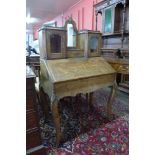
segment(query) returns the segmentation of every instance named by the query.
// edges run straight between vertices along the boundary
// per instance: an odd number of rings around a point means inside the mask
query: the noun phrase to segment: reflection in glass
[[[61,36],[57,34],[52,34],[50,37],[50,41],[51,49],[52,53],[60,53],[61,51]]]
[[[90,52],[97,52],[98,42],[98,38],[96,37],[91,37],[90,42]]]
[[[67,46],[70,47],[76,47],[76,32],[75,32],[72,24],[67,24]]]
[[[110,33],[112,29],[112,10],[111,9],[107,9],[106,11],[105,9],[105,19],[104,32],[107,33],[109,32]]]

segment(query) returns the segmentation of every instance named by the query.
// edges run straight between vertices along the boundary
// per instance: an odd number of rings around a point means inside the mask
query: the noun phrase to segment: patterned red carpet
[[[106,117],[106,104],[108,99],[109,93],[109,89],[101,89],[103,90],[96,91],[93,96],[93,106],[94,104],[93,110],[89,110],[87,105],[86,100],[84,95],[77,100],[73,96],[71,101],[70,98],[66,98],[60,101],[59,109],[61,116],[61,128],[63,135],[63,139],[61,144],[59,148],[55,148],[55,129],[51,117],[49,110],[49,122],[45,123],[43,118],[41,118],[40,122],[42,134],[43,143],[47,148],[50,155],[68,155],[72,154],[77,155],[129,155],[129,134],[128,127],[129,129],[128,117],[129,109],[128,104],[128,100],[123,100],[118,94],[113,104],[113,119],[110,123]]]
[[[81,155],[127,155],[129,154],[128,147],[129,143],[128,130],[128,122],[126,116],[119,118],[110,123],[104,124],[97,128],[98,129],[90,130],[89,132],[82,134],[81,134],[76,138],[63,144],[63,146],[57,149],[52,148],[49,148],[51,154],[70,155],[68,154]]]

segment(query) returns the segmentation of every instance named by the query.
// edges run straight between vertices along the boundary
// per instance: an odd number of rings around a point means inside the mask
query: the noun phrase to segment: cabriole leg
[[[107,107],[107,115],[109,120],[113,119],[112,118],[112,104],[114,100],[116,93],[116,89],[117,85],[116,82],[115,82],[112,87],[110,95],[108,100]]]
[[[61,131],[61,125],[59,113],[58,108],[58,101],[56,100],[53,104],[52,102],[51,109],[52,115],[56,130],[56,142],[57,148],[59,146],[62,134]]]

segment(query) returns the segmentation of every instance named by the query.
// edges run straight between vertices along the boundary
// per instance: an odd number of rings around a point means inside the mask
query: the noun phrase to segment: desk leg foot
[[[58,110],[58,104],[57,100],[55,104],[54,102],[51,107],[51,109],[52,115],[56,130],[56,142],[57,148],[59,146],[62,135],[61,131],[61,127],[60,118]]]
[[[93,108],[92,98],[93,96],[93,92],[88,93],[86,94],[86,98],[88,105],[89,110],[92,110]]]
[[[86,93],[86,101],[88,104],[88,100],[89,96],[88,93]]]
[[[116,93],[116,89],[117,85],[116,82],[115,82],[112,87],[109,99],[108,98],[107,109],[107,115],[109,120],[112,120],[112,104],[114,100]]]

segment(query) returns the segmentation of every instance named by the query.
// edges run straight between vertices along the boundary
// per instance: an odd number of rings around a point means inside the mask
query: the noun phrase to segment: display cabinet
[[[96,13],[101,12],[102,12],[102,29],[103,35],[106,34],[104,35],[108,34],[121,33],[122,31],[127,32],[129,31],[128,23],[129,17],[128,19],[129,5],[129,1],[127,0],[103,0],[95,5],[96,11]]]
[[[101,33],[98,31],[85,30],[81,30],[79,33],[79,45],[80,49],[84,50],[84,56],[87,57],[100,56],[101,40]]]
[[[40,58],[43,59],[48,59],[48,60],[61,58],[65,58],[66,56],[66,44],[67,46],[66,37],[66,33],[67,31],[63,28],[53,27],[47,26],[43,26],[39,31],[39,42],[40,54]]]
[[[129,74],[128,70],[129,66],[128,62],[126,66],[126,61],[127,63],[129,59],[129,0],[103,0],[96,4],[95,3],[96,15],[96,30],[97,28],[97,17],[99,13],[102,14],[102,45],[101,52],[103,57],[116,69],[117,73],[117,83],[120,89],[121,90],[128,93],[129,87]],[[122,57],[117,56],[118,51],[120,52],[121,56]]]

